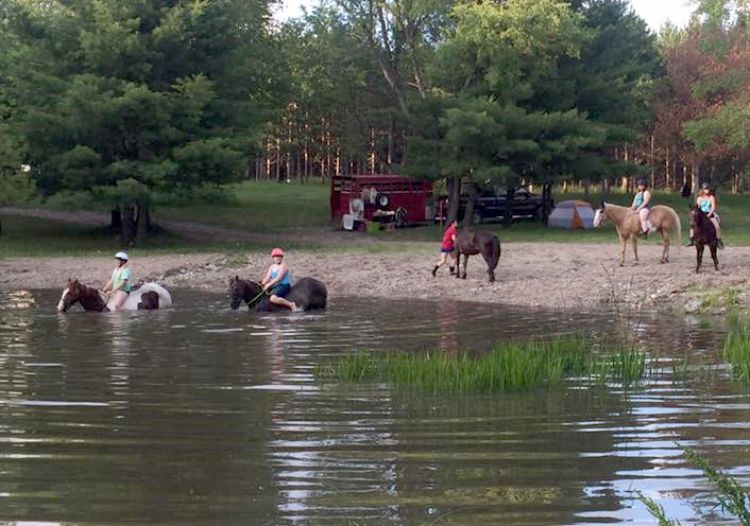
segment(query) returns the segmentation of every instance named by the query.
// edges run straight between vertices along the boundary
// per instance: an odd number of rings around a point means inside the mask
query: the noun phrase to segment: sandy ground
[[[659,265],[660,247],[650,242],[640,245],[641,264],[633,266],[630,252],[625,267],[618,267],[618,246],[614,242],[610,245],[546,243],[504,243],[495,283],[488,283],[484,262],[478,256],[470,259],[467,280],[459,280],[449,276],[447,266],[443,267],[435,279],[429,275],[438,254],[433,244],[417,243],[405,254],[366,254],[355,249],[350,253],[288,252],[287,262],[296,277],[311,276],[322,280],[328,287],[330,296],[360,296],[376,298],[410,298],[475,301],[538,307],[591,309],[603,303],[621,302],[633,305],[684,304],[698,295],[733,287],[740,290],[740,300],[744,302],[749,285],[747,279],[750,247],[731,247],[719,252],[720,272],[714,271],[709,259],[700,276],[694,273],[695,251],[685,248],[672,254],[672,263]],[[169,287],[187,287],[225,293],[228,278],[236,274],[244,278],[259,280],[271,258],[265,253],[247,253],[245,258],[218,254],[167,255],[143,257],[131,262],[136,279],[159,281]],[[102,286],[114,266],[111,258],[7,258],[0,261],[0,290],[7,291],[31,288],[62,288],[70,275],[91,286]]]

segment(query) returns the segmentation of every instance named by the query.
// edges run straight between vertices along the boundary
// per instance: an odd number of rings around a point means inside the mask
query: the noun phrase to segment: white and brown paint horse
[[[620,266],[624,266],[626,245],[629,239],[632,244],[635,263],[638,263],[637,238],[642,232],[639,214],[630,208],[602,202],[601,207],[595,212],[594,226],[599,227],[605,219],[610,219],[614,224],[621,243],[621,253]],[[663,243],[663,251],[660,263],[669,263],[670,240],[674,238],[679,245],[681,241],[681,223],[678,214],[670,207],[663,205],[657,205],[651,208],[648,219],[652,226],[661,236]]]
[[[110,297],[95,288],[84,285],[76,279],[70,278],[62,294],[57,307],[57,312],[64,313],[75,303],[80,303],[85,311],[105,312],[114,311],[113,307],[114,297]],[[152,310],[168,308],[172,306],[171,294],[163,287],[155,283],[146,283],[131,291],[120,310]]]

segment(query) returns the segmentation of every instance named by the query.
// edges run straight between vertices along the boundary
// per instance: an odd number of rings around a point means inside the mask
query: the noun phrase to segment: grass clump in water
[[[591,342],[579,337],[562,337],[549,340],[534,340],[523,342],[509,342],[497,345],[487,354],[476,356],[465,353],[449,355],[439,351],[423,353],[358,353],[341,357],[337,363],[321,371],[322,376],[336,378],[345,382],[356,382],[364,380],[382,380],[398,386],[433,392],[485,393],[496,392],[518,392],[559,385],[567,377],[593,377],[601,382],[615,381],[627,386],[640,380],[645,373],[646,354],[629,348],[610,355],[601,356],[593,353]]]
[[[724,348],[724,354],[725,358],[731,365],[733,379],[750,387],[750,330],[746,325],[729,333],[725,341]]]

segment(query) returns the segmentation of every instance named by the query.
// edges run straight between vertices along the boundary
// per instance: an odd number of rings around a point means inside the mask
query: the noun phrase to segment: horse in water
[[[720,270],[717,256],[718,238],[717,240],[716,230],[714,225],[706,213],[701,210],[696,204],[690,208],[689,214],[690,226],[693,230],[694,236],[693,238],[696,249],[696,273],[699,273],[702,263],[705,246],[708,244],[716,271]]]
[[[263,311],[289,310],[284,307],[275,305],[270,302],[260,283],[249,280],[243,280],[236,276],[229,280],[229,287],[230,305],[233,310],[237,309],[243,300],[248,306],[248,310],[254,308]],[[323,283],[313,278],[306,277],[298,280],[292,287],[285,299],[294,303],[305,311],[315,309],[325,309],[327,302],[327,289]]]
[[[461,278],[466,279],[468,258],[471,255],[481,254],[487,264],[489,277],[489,282],[495,282],[495,276],[494,271],[497,266],[501,253],[501,247],[499,239],[496,235],[490,232],[475,232],[463,229],[458,234],[455,241],[456,259],[456,278]],[[463,274],[461,273],[460,266],[462,254],[464,256],[463,265]]]
[[[626,245],[629,239],[633,248],[634,260],[638,264],[637,237],[642,231],[639,215],[632,209],[608,203],[602,202],[600,208],[595,212],[594,226],[598,227],[602,224],[605,218],[611,220],[614,224],[621,243],[621,253],[620,266],[624,266]],[[657,205],[651,208],[648,219],[654,229],[661,235],[663,244],[663,251],[660,263],[669,263],[669,258],[670,239],[675,235],[678,245],[681,241],[681,223],[678,214],[670,207],[662,205]]]
[[[76,303],[80,303],[85,311],[105,312],[114,311],[113,304],[114,298],[110,297],[95,288],[84,285],[76,279],[70,278],[62,294],[57,307],[58,312],[63,313]],[[132,290],[120,310],[152,310],[168,308],[172,306],[171,294],[163,287],[155,283],[146,283]]]

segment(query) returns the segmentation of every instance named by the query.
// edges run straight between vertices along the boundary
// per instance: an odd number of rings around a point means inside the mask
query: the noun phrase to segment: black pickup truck
[[[507,200],[506,192],[498,193],[485,191],[476,196],[472,222],[476,224],[487,221],[502,219],[505,213]],[[527,218],[538,220],[543,220],[544,203],[543,196],[531,193],[526,187],[520,187],[514,191],[512,206],[512,214],[514,219]],[[463,217],[463,211],[465,210],[468,197],[462,196],[459,217]],[[548,203],[549,209],[553,208],[553,202]]]

